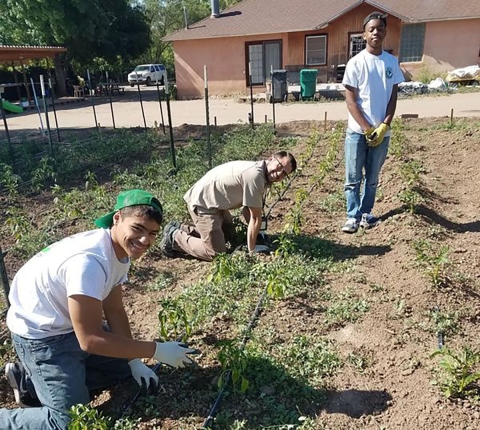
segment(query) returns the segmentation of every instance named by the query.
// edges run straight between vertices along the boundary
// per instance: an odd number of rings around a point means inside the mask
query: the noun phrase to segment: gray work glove
[[[129,361],[128,363],[131,369],[132,375],[135,380],[141,388],[157,390],[159,381],[159,379],[155,372],[147,366],[139,358]]]
[[[191,365],[195,362],[187,355],[195,354],[199,354],[200,350],[189,348],[186,344],[177,342],[156,342],[156,348],[154,356],[152,358],[162,363],[166,364],[175,368],[183,368],[187,365]]]

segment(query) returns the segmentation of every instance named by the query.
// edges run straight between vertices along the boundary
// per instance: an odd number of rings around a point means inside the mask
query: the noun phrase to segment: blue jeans
[[[0,409],[0,430],[34,430],[45,429],[66,430],[70,419],[69,410],[72,405],[81,404],[87,404],[90,400],[89,391],[109,387],[131,376],[131,371],[127,359],[121,359],[91,355],[81,350],[74,332],[68,334],[55,336],[37,340],[28,339],[12,334],[13,340],[17,354],[21,361],[30,380],[29,387],[34,387],[33,396],[37,396],[43,406],[38,408]]]
[[[387,155],[390,137],[385,137],[381,144],[376,147],[372,147],[368,146],[365,136],[347,129],[345,143],[345,172],[346,176],[344,189],[346,200],[347,217],[360,220],[363,213],[371,213],[374,205],[380,171],[385,161]],[[360,194],[360,188],[363,178],[363,188],[361,196]]]

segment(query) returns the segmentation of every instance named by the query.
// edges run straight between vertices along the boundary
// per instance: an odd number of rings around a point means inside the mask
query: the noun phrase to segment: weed
[[[373,292],[382,292],[386,290],[387,289],[383,286],[378,284],[371,284],[370,287],[370,291]]]
[[[342,192],[337,191],[328,195],[323,199],[319,203],[319,208],[327,212],[331,212],[332,213],[340,211],[344,208],[345,204],[345,198]]]
[[[141,418],[134,419],[128,418],[123,418],[117,421],[116,421],[114,425],[113,430],[134,430],[138,429]]]
[[[329,326],[336,326],[344,324],[348,322],[352,323],[358,320],[361,315],[369,310],[369,305],[367,301],[356,297],[352,295],[351,291],[347,290],[333,297],[332,298],[333,303],[328,306],[326,310],[326,321]]]
[[[68,426],[68,430],[108,430],[110,425],[110,418],[106,417],[103,417],[101,413],[87,405],[78,404],[71,407],[70,412],[71,420]]]
[[[282,353],[284,357],[282,360],[288,368],[292,376],[310,380],[317,383],[327,376],[332,376],[342,365],[341,359],[335,350],[332,342],[328,340],[320,339],[316,336],[301,335],[294,337],[292,343],[284,348]]]
[[[443,79],[447,78],[446,77],[446,72],[440,73],[432,69],[427,66],[423,66],[415,75],[415,79],[425,84],[429,84],[432,80],[434,80],[439,77]]]
[[[347,357],[347,362],[354,367],[357,371],[361,372],[361,373],[365,371],[368,366],[369,362],[367,358],[360,355],[354,353],[350,353]]]
[[[432,354],[432,357],[438,356],[442,357],[439,363],[444,375],[440,381],[440,386],[446,398],[455,397],[463,398],[467,397],[478,398],[479,390],[478,381],[480,381],[480,353],[472,349],[468,346],[464,346],[460,353],[447,348],[439,350]]]
[[[429,316],[434,326],[434,333],[442,333],[444,336],[453,335],[458,332],[459,327],[458,324],[459,316],[459,312],[442,312],[436,308],[437,309],[430,310]]]
[[[449,248],[446,246],[442,246],[436,251],[433,250],[432,244],[424,240],[418,240],[413,243],[413,246],[416,252],[416,260],[425,268],[427,276],[429,277],[434,287],[439,287],[443,285],[446,279],[445,272],[446,267],[449,261],[448,258]]]
[[[148,291],[160,291],[164,290],[170,286],[173,282],[175,279],[175,275],[171,272],[165,271],[160,273],[159,273],[153,284],[150,284],[147,288]]]

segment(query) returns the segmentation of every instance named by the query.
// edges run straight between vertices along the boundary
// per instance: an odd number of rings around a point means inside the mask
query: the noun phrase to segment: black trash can
[[[281,102],[286,101],[288,93],[287,78],[287,71],[282,69],[280,70],[273,70],[271,74],[272,86],[272,94],[270,98],[270,104],[275,100],[275,102]]]
[[[336,70],[336,82],[340,82],[340,84],[343,80],[344,75],[346,67],[346,64],[338,64]]]

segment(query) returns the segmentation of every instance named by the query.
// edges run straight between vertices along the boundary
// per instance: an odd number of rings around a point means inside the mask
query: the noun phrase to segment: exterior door
[[[281,68],[281,55],[280,48],[281,46],[280,42],[267,42],[264,44],[265,58],[265,76],[264,74],[265,79],[270,79],[270,74],[271,70],[276,70]]]
[[[265,85],[266,80],[270,78],[270,73],[271,69],[275,70],[281,68],[282,64],[281,53],[281,41],[267,41],[265,42],[254,43],[248,44],[247,55],[248,55],[247,62],[251,69],[252,79],[252,85]],[[248,76],[247,74],[247,85],[249,85]]]

